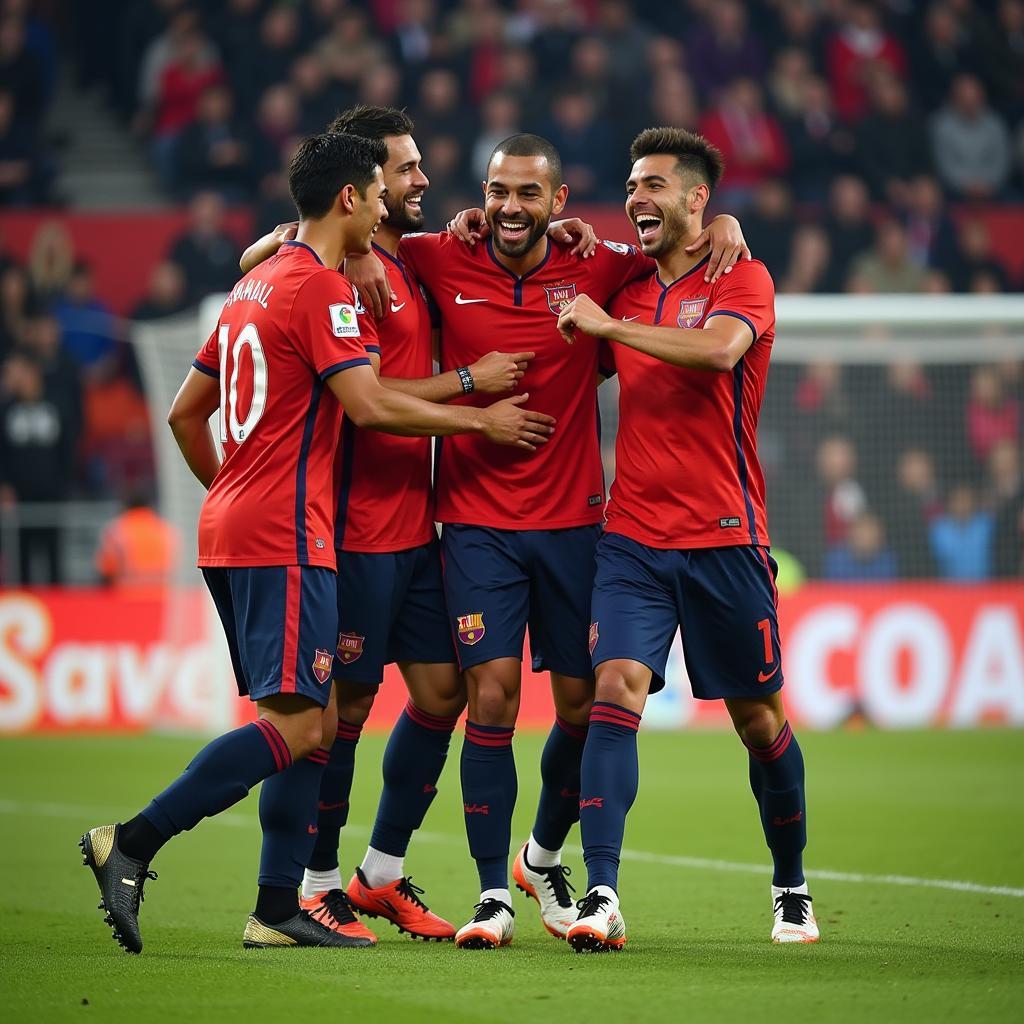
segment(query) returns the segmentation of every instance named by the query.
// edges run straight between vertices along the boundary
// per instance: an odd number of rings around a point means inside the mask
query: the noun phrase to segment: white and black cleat
[[[807,892],[806,884],[792,888],[772,887],[773,911],[774,918],[771,938],[774,943],[813,943],[819,941],[820,935],[816,920],[811,906],[812,899]]]
[[[509,945],[512,941],[514,933],[514,910],[502,901],[492,898],[488,898],[475,906],[475,913],[471,921],[458,930],[455,936],[455,946],[465,949],[493,949]]]

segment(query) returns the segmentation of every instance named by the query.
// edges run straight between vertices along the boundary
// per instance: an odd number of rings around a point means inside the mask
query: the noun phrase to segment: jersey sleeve
[[[364,351],[369,354],[381,355],[381,348],[377,322],[374,316],[365,308],[357,291],[353,289],[355,296],[355,305],[358,323]]]
[[[723,275],[716,284],[710,311],[706,314],[705,325],[714,316],[732,316],[746,323],[752,333],[754,343],[775,321],[774,294],[774,283],[764,264],[756,260],[745,260],[736,264],[728,275]]]
[[[591,278],[589,286],[591,297],[603,304],[609,296],[631,282],[652,272],[655,268],[655,261],[643,255],[635,246],[624,243],[601,240],[593,256],[587,263]]]
[[[449,246],[465,244],[446,233],[415,233],[404,235],[399,244],[398,256],[407,266],[415,277],[428,291],[435,287],[443,274],[446,261],[445,253]]]
[[[339,272],[325,271],[310,276],[297,291],[292,307],[289,324],[289,334],[296,347],[322,379],[342,370],[361,365],[371,365],[365,348],[360,326],[355,293],[350,283]]]
[[[195,357],[192,364],[196,369],[213,378],[220,378],[219,358],[218,333],[215,329],[210,335]]]

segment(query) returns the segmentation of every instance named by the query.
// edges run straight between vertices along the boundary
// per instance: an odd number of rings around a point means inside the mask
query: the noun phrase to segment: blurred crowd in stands
[[[781,292],[1003,292],[1023,286],[993,248],[981,209],[1024,203],[1024,0],[367,0],[92,0],[88,3],[0,0],[0,206],[59,202],[58,167],[46,119],[60,87],[98,91],[150,158],[169,201],[188,205],[190,226],[152,270],[149,291],[130,315],[148,320],[180,312],[208,292],[228,289],[237,276],[238,244],[224,228],[225,207],[252,208],[257,234],[294,217],[283,171],[297,141],[353,102],[401,105],[413,116],[431,187],[426,198],[429,224],[440,225],[456,210],[477,204],[487,158],[495,142],[521,129],[544,133],[559,147],[573,200],[619,204],[630,139],[647,124],[668,123],[703,132],[723,150],[728,166],[715,208],[739,214],[754,254],[766,262]],[[1021,572],[1021,367],[852,369],[827,362],[809,367],[776,366],[765,412],[765,446],[778,539],[815,575],[839,579],[932,576],[981,579]],[[0,257],[0,503],[136,493],[154,486],[149,423],[123,321],[112,314],[59,226],[40,233],[26,263]]]

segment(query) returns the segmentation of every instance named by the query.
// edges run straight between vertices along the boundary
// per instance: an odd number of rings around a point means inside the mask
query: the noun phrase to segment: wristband
[[[472,375],[468,367],[459,367],[456,371],[460,379],[464,394],[468,394],[474,391],[475,385]]]

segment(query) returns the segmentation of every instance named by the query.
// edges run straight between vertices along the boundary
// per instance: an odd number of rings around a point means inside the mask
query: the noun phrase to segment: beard
[[[686,230],[686,223],[684,218],[673,210],[662,210],[662,223],[659,238],[649,245],[644,245],[641,241],[640,248],[644,255],[656,259],[660,256],[670,253],[677,247]]]
[[[498,222],[502,218],[498,215],[487,215],[487,221],[494,245],[500,254],[509,258],[518,258],[524,256],[547,232],[550,222],[550,214],[542,221],[536,221],[529,217],[515,218],[516,222],[525,224],[529,227],[522,239],[512,242],[505,240],[502,235]]]
[[[384,204],[388,214],[387,225],[401,232],[421,231],[425,219],[422,209],[414,209],[407,206],[405,202],[410,193],[406,193],[400,196],[392,198],[390,194],[385,196]]]

